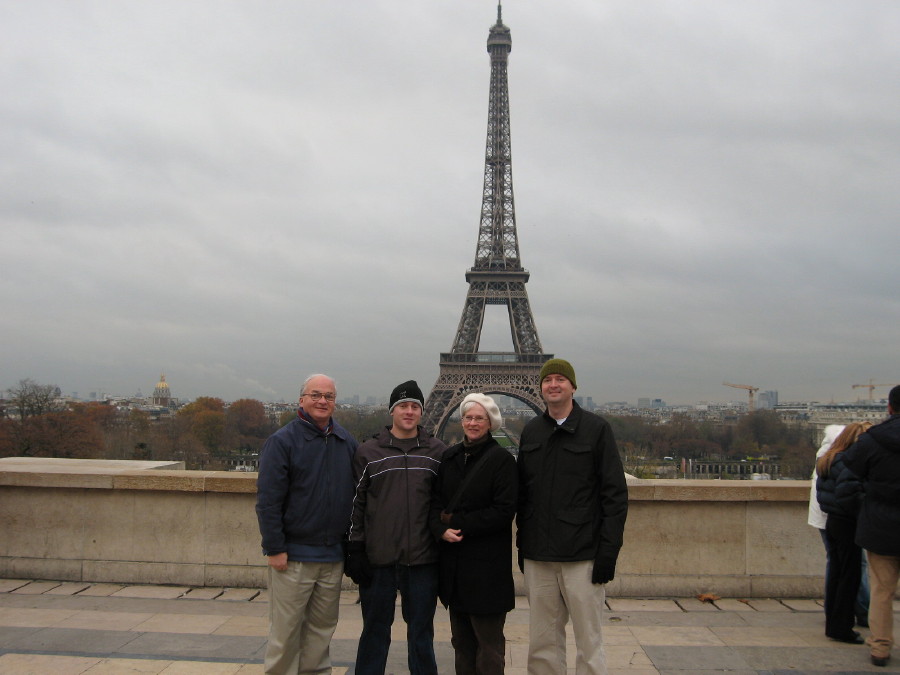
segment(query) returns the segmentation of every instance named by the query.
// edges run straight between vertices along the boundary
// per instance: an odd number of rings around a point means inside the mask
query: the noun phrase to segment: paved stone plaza
[[[0,579],[0,673],[80,674],[123,673],[224,673],[261,674],[267,623],[267,602],[265,590],[98,584]],[[611,674],[626,675],[731,673],[735,675],[900,672],[900,655],[897,648],[887,669],[870,665],[867,647],[834,642],[824,637],[822,601],[779,599],[720,599],[711,604],[694,599],[641,599],[609,598],[603,636]],[[332,655],[335,674],[352,673],[361,621],[356,592],[344,592]],[[507,623],[507,674],[526,674],[528,608],[521,596]],[[447,613],[439,606],[436,624],[436,649],[440,673],[454,673]],[[398,609],[388,673],[406,673],[404,624]],[[569,672],[574,674],[574,647],[570,635]]]

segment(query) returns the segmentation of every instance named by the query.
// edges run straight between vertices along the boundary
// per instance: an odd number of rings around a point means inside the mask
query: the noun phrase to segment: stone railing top
[[[200,471],[163,468],[181,466],[180,462],[145,462],[122,460],[70,460],[58,458],[39,458],[13,457],[0,459],[0,486],[63,488],[79,488],[200,492],[255,493],[257,474],[252,472]],[[800,502],[809,500],[810,484],[809,480],[781,480],[775,481],[725,480],[638,479],[628,477],[629,501],[757,501]]]

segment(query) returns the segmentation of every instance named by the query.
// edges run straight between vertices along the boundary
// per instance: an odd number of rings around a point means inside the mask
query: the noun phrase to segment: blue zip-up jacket
[[[329,547],[340,544],[346,535],[354,494],[352,458],[358,444],[348,431],[333,421],[329,434],[303,419],[297,418],[272,434],[266,442],[260,456],[256,509],[264,554],[271,555],[289,551],[289,545]]]

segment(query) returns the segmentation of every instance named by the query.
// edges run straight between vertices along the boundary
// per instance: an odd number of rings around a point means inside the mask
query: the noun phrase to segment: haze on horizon
[[[148,394],[164,372],[175,396],[294,400],[304,376],[321,371],[337,378],[339,395],[386,396],[395,384],[414,377],[427,394],[437,377],[439,353],[450,349],[467,291],[464,273],[473,263],[480,210],[490,68],[485,44],[497,3],[471,0],[323,2],[67,2],[0,3],[0,117],[1,331],[0,390],[28,377],[69,393]],[[519,241],[531,304],[544,350],[575,364],[580,394],[601,402],[661,398],[670,403],[745,400],[745,392],[721,385],[726,381],[779,391],[781,400],[851,401],[868,396],[852,384],[900,382],[896,353],[899,268],[895,260],[900,166],[900,4],[886,0],[728,3],[560,0],[527,3],[508,0],[502,9],[513,43],[509,64],[514,184]],[[489,313],[482,350],[511,350],[506,310]]]

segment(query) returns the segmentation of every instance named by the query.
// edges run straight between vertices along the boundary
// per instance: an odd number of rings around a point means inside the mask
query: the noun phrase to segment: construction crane
[[[880,387],[893,387],[893,384],[879,384],[873,383],[873,379],[874,378],[870,379],[868,384],[856,384],[852,385],[852,389],[861,388],[868,388],[869,392],[868,399],[869,401],[873,401],[873,393],[875,388]]]
[[[748,408],[749,412],[753,412],[755,408],[754,403],[754,393],[760,389],[749,385],[739,384],[735,384],[727,382],[723,382],[723,385],[726,386],[748,390],[749,397],[749,401]]]

